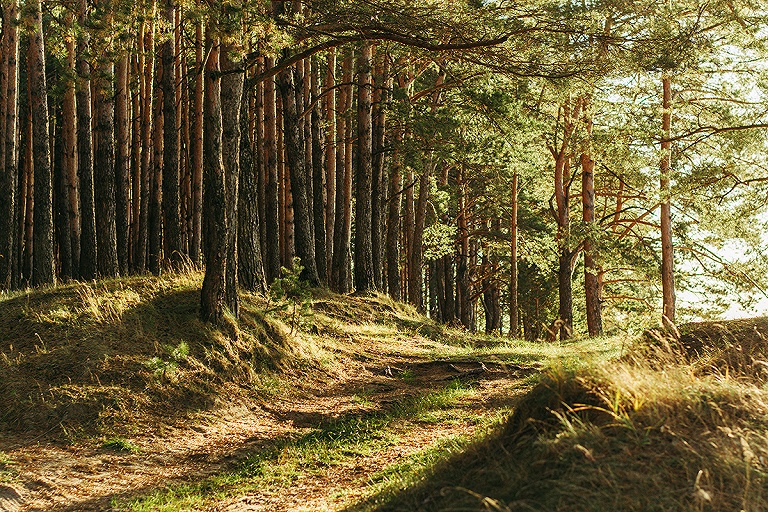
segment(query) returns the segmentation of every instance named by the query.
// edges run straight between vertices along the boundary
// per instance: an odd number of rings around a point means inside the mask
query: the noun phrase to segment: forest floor
[[[20,293],[0,299],[0,511],[306,511],[368,512],[403,511],[514,511],[768,510],[768,319],[692,324],[676,330],[556,343],[532,342],[472,334],[434,324],[409,307],[382,296],[339,296],[317,291],[310,308],[244,293],[239,318],[216,330],[196,319],[201,275],[194,273],[158,277],[137,277]]]

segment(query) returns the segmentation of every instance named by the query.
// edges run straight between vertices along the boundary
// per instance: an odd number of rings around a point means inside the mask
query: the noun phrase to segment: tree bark
[[[65,178],[68,202],[66,217],[68,224],[68,235],[70,239],[71,269],[70,277],[75,278],[79,276],[80,241],[80,217],[78,191],[76,100],[75,74],[76,70],[75,57],[75,46],[74,33],[71,37],[67,37],[64,42],[66,50],[65,70],[68,76],[66,80],[62,108],[62,171]],[[69,31],[73,31],[73,14],[69,11],[65,16],[65,23]]]
[[[254,160],[250,137],[248,109],[248,99],[253,90],[253,84],[244,89],[240,113],[240,130],[241,134],[240,149],[240,174],[238,194],[238,222],[237,226],[238,234],[238,278],[240,284],[246,289],[263,293],[267,291],[261,251],[259,205],[261,201],[259,195],[257,174],[259,170]]]
[[[77,159],[80,190],[81,210],[80,277],[87,280],[95,279],[97,271],[97,254],[93,157],[92,128],[92,101],[90,79],[91,66],[87,58],[90,48],[89,35],[87,31],[82,31],[77,44],[77,66],[78,74],[76,82],[77,136],[78,154]],[[88,22],[88,5],[87,0],[80,0],[78,18],[80,26],[86,26]]]
[[[595,194],[594,175],[595,161],[592,156],[591,146],[592,124],[588,98],[583,98],[583,108],[585,116],[586,146],[580,157],[582,172],[582,218],[587,228],[587,234],[584,244],[584,258],[585,272],[584,276],[586,311],[588,329],[589,335],[593,337],[602,335],[603,331],[599,281],[598,277],[600,270],[594,261],[594,247],[592,241],[593,236],[592,231],[596,229],[595,216]]]
[[[372,226],[373,222],[372,199],[373,176],[372,172],[372,112],[371,108],[372,88],[371,70],[372,60],[372,47],[370,43],[364,43],[361,54],[358,59],[358,102],[357,111],[358,145],[356,173],[355,204],[355,254],[354,267],[355,287],[357,292],[365,292],[371,290],[376,290],[373,262]]]
[[[296,256],[300,258],[303,269],[301,278],[308,281],[312,286],[317,286],[319,282],[314,252],[315,246],[312,234],[309,200],[307,193],[309,176],[306,167],[303,138],[303,124],[298,116],[295,71],[295,67],[288,67],[279,74],[279,87],[281,94],[283,109],[285,152],[289,169],[294,221],[294,240]]]
[[[663,314],[670,322],[675,323],[675,295],[674,262],[671,214],[671,143],[670,139],[671,133],[671,110],[672,106],[671,77],[663,72],[662,77],[663,94],[662,113],[662,131],[664,139],[661,145],[660,184],[662,202],[661,209],[662,277]]]
[[[336,152],[337,142],[336,119],[336,58],[335,49],[330,49],[328,53],[326,62],[327,68],[323,94],[325,111],[325,150],[326,184],[326,208],[325,212],[326,238],[326,275],[330,285],[332,286],[332,263],[334,251],[334,235],[336,211],[336,177],[337,167]]]
[[[387,229],[386,234],[386,257],[387,279],[387,288],[389,296],[395,300],[401,300],[400,268],[399,264],[400,252],[398,243],[400,236],[400,214],[402,199],[402,179],[400,171],[401,163],[398,153],[395,153],[389,181],[390,189],[389,196]]]
[[[180,133],[177,115],[177,105],[178,101],[176,84],[177,80],[175,63],[177,49],[173,30],[175,22],[175,11],[174,0],[164,0],[164,19],[170,26],[170,31],[160,50],[162,61],[160,83],[162,89],[163,131],[162,190],[162,214],[164,253],[172,268],[177,268],[183,260],[181,241],[180,182]]]
[[[0,139],[2,172],[0,176],[0,288],[7,289],[12,288],[16,257],[15,236],[17,208],[16,204],[18,175],[17,144],[18,109],[17,101],[18,93],[18,54],[19,50],[18,33],[15,23],[17,15],[17,1],[11,0],[3,11],[2,67],[3,73],[2,96],[0,100],[3,106],[0,121],[3,125],[2,138]]]
[[[315,249],[315,262],[320,282],[327,285],[327,262],[325,196],[326,192],[325,183],[325,163],[323,143],[325,139],[323,127],[324,123],[323,112],[321,104],[320,73],[317,58],[312,58],[310,64],[311,104],[313,105],[311,113],[311,134],[313,197],[312,195]],[[331,147],[328,151],[334,151]]]
[[[510,251],[510,288],[509,292],[510,298],[510,337],[517,338],[520,336],[519,321],[519,311],[518,298],[519,290],[518,267],[518,219],[519,197],[519,175],[515,172],[513,176],[512,195],[512,208],[510,226],[510,238],[511,242]]]
[[[240,167],[240,109],[243,93],[244,77],[243,73],[232,73],[240,64],[232,59],[232,54],[239,50],[230,44],[222,44],[220,59],[222,72],[229,72],[222,75],[221,85],[222,145],[222,159],[225,177],[225,191],[227,248],[225,280],[225,289],[226,305],[236,318],[239,314],[237,254],[238,213],[237,209]]]
[[[115,167],[116,189],[116,236],[118,267],[121,275],[127,275],[129,270],[129,251],[130,161],[130,144],[131,140],[130,123],[129,90],[129,57],[125,53],[118,61],[116,67],[115,122],[115,132],[117,145]]]
[[[424,312],[423,295],[423,279],[422,274],[423,254],[422,245],[423,235],[425,224],[427,202],[429,195],[430,173],[429,164],[424,170],[419,182],[419,195],[415,210],[413,236],[411,243],[411,259],[409,267],[409,277],[408,281],[409,293],[409,300],[420,312]]]
[[[43,38],[42,10],[40,0],[32,0],[30,7],[32,32],[29,37],[29,44],[27,56],[30,91],[30,104],[33,130],[32,137],[34,168],[34,189],[33,266],[31,284],[37,286],[55,283],[52,180],[51,171],[51,151],[49,143],[49,125],[45,68],[45,50]]]
[[[336,200],[333,250],[332,275],[331,281],[334,291],[345,293],[351,290],[352,285],[350,268],[351,258],[351,247],[352,184],[351,123],[347,112],[351,109],[353,51],[351,49],[342,62],[342,83],[339,93],[339,109],[342,114],[337,118],[337,138]],[[340,163],[342,168],[337,168]]]
[[[192,221],[192,229],[190,247],[190,257],[193,263],[197,265],[201,264],[202,222],[202,187],[203,165],[203,71],[204,48],[203,35],[203,21],[198,21],[195,26],[195,51],[194,88],[192,106],[191,146],[190,151],[191,155]],[[200,0],[196,0],[197,5],[200,5]]]
[[[272,77],[265,81],[264,88],[264,139],[266,186],[265,210],[266,214],[265,222],[267,239],[266,250],[266,263],[265,270],[267,282],[271,283],[280,276],[281,257],[280,259],[279,182],[277,143],[277,122],[275,81]],[[268,56],[265,60],[265,68],[270,69],[275,66],[275,60]]]
[[[225,280],[227,249],[226,214],[226,190],[222,153],[222,114],[219,53],[220,49],[218,41],[213,41],[209,46],[208,57],[205,68],[204,117],[204,171],[202,212],[203,216],[203,249],[206,266],[201,293],[201,319],[219,326],[223,324],[225,299]]]
[[[160,274],[162,266],[163,233],[162,218],[162,201],[165,121],[164,116],[164,103],[162,85],[162,79],[164,72],[162,59],[159,54],[155,59],[155,70],[154,83],[149,90],[154,92],[154,97],[152,105],[152,156],[150,170],[150,189],[148,223],[148,246],[149,270],[156,275]]]
[[[377,289],[382,290],[384,282],[383,276],[384,246],[386,233],[385,224],[385,201],[387,177],[385,173],[386,110],[388,83],[388,61],[383,54],[376,61],[373,97],[372,114],[373,119],[372,138],[372,230],[371,228],[374,276]]]

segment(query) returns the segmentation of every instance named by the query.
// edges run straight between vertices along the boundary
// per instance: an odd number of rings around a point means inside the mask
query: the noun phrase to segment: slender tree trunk
[[[319,279],[315,262],[315,245],[312,235],[311,225],[313,221],[310,215],[309,198],[307,194],[309,175],[305,165],[303,136],[303,124],[299,119],[296,100],[297,96],[296,89],[295,68],[289,66],[279,74],[279,86],[282,98],[286,162],[290,169],[290,180],[294,220],[294,241],[296,254],[300,259],[303,267],[302,278],[308,281],[314,286],[319,285]]]
[[[219,42],[215,41],[209,44],[209,51],[205,69],[204,113],[204,171],[202,212],[203,218],[203,249],[206,267],[201,294],[201,320],[218,325],[222,325],[224,318],[226,259],[227,255],[226,190],[222,150],[222,115],[219,52]]]
[[[279,180],[277,142],[277,122],[275,80],[270,78],[265,81],[264,88],[264,139],[266,186],[265,192],[266,196],[265,203],[266,218],[264,220],[266,227],[267,240],[266,247],[266,263],[265,270],[267,282],[271,283],[280,276],[281,259],[280,254],[280,227],[279,212],[280,208],[279,195]],[[275,65],[275,60],[268,56],[265,60],[265,68],[272,69]]]
[[[415,227],[415,205],[414,196],[415,176],[411,167],[407,169],[406,179],[404,185],[406,187],[404,197],[405,202],[403,224],[403,245],[405,249],[405,262],[404,269],[406,287],[404,285],[404,300],[413,303],[412,292],[412,288],[409,284],[413,257],[413,242]]]
[[[237,318],[239,311],[239,306],[237,286],[238,271],[237,267],[238,259],[237,235],[238,231],[238,213],[237,209],[240,167],[240,108],[243,94],[244,74],[230,72],[238,67],[239,63],[232,60],[232,54],[239,50],[230,44],[222,44],[220,58],[222,71],[226,73],[221,77],[222,152],[222,160],[224,164],[227,246],[225,281],[225,289],[226,305]]]
[[[12,288],[15,274],[14,270],[17,253],[15,245],[15,235],[17,212],[16,206],[18,174],[17,145],[18,107],[17,103],[18,89],[18,54],[19,50],[18,33],[15,23],[17,15],[17,0],[13,0],[6,5],[3,14],[2,64],[4,82],[1,90],[3,106],[0,121],[3,125],[2,138],[0,142],[3,169],[0,173],[0,256],[0,288],[5,289]]]
[[[164,115],[164,102],[162,86],[162,78],[165,71],[160,55],[155,60],[155,75],[152,89],[155,95],[153,102],[152,141],[152,161],[149,172],[151,185],[149,203],[148,230],[148,242],[149,270],[156,275],[160,275],[162,264],[163,235],[162,216],[162,202],[165,122]]]
[[[323,143],[325,139],[323,129],[324,121],[323,110],[321,104],[320,72],[317,59],[313,58],[311,62],[311,78],[310,82],[311,88],[311,101],[313,105],[311,113],[311,134],[313,197],[312,196],[315,248],[315,261],[320,283],[327,284],[327,261],[325,197],[326,191],[324,180],[325,176],[325,163]],[[333,151],[332,147],[329,151]]]
[[[469,229],[468,212],[463,174],[463,169],[459,168],[457,180],[458,195],[458,207],[457,224],[459,233],[457,275],[457,300],[459,320],[465,328],[473,330],[471,308],[471,282],[469,265],[470,257]]]
[[[154,43],[154,27],[152,26],[147,30],[146,25],[142,24],[142,36],[139,40],[139,66],[141,70],[140,81],[141,111],[141,133],[136,135],[140,137],[142,147],[140,161],[140,202],[138,224],[138,234],[134,254],[135,269],[139,272],[147,270],[147,261],[149,241],[150,207],[151,197],[153,146],[152,148],[154,122],[152,121],[154,109],[153,99],[154,67],[154,62],[149,53]]]
[[[194,87],[192,107],[191,146],[190,151],[191,155],[192,225],[190,256],[192,262],[199,265],[201,261],[202,226],[201,222],[202,200],[203,154],[203,68],[204,64],[203,21],[198,21],[195,26],[195,52]],[[196,3],[200,5],[200,0]]]
[[[325,89],[323,94],[325,110],[325,150],[326,184],[326,208],[325,212],[326,238],[326,275],[332,288],[332,264],[334,249],[334,234],[336,211],[336,172],[337,167],[336,154],[337,137],[336,124],[336,95],[335,88],[336,58],[335,49],[330,49],[327,55],[327,67],[325,83]]]
[[[77,164],[77,134],[75,72],[75,42],[74,37],[67,37],[64,42],[66,50],[65,70],[68,76],[65,81],[65,88],[62,109],[62,163],[68,201],[66,217],[68,224],[68,235],[70,239],[71,257],[71,277],[75,278],[79,276],[80,241],[80,217],[78,191]],[[73,13],[67,12],[65,20],[68,30],[72,32],[73,18]]]
[[[115,122],[115,130],[117,146],[115,166],[116,188],[116,235],[118,264],[120,274],[127,276],[129,268],[129,240],[130,166],[130,128],[129,87],[129,56],[125,54],[118,61],[116,67]]]
[[[351,240],[352,186],[351,123],[347,112],[351,108],[353,51],[349,50],[342,63],[342,83],[339,94],[339,109],[342,114],[337,120],[337,132],[338,142],[336,159],[337,163],[336,176],[336,216],[334,230],[332,273],[332,281],[335,291],[342,293],[348,292],[352,288],[350,267],[351,259]],[[337,168],[340,163],[342,168]]]
[[[400,272],[399,260],[400,256],[400,250],[398,244],[401,223],[400,220],[400,214],[402,198],[402,179],[400,171],[400,160],[399,155],[395,153],[391,170],[389,199],[386,244],[387,282],[387,289],[390,296],[395,300],[401,300]],[[400,135],[398,131],[398,140]]]
[[[49,125],[45,68],[45,50],[43,36],[42,12],[40,0],[32,0],[28,6],[31,11],[33,32],[29,35],[29,46],[27,55],[33,132],[32,139],[34,167],[34,183],[33,266],[31,284],[37,286],[55,283],[55,275],[52,190],[51,161],[51,151],[49,141]]]
[[[386,115],[388,61],[382,53],[376,60],[376,66],[374,84],[372,114],[373,119],[372,136],[372,230],[371,228],[374,277],[377,289],[382,290],[384,283],[383,275],[384,245],[386,233],[384,219],[386,187],[385,161]]]
[[[662,278],[663,306],[663,314],[670,322],[675,323],[675,296],[674,263],[671,214],[671,140],[671,110],[672,106],[671,77],[665,72],[662,76],[663,93],[662,114],[662,130],[664,139],[661,145],[660,184],[662,201],[661,206]]]
[[[357,113],[358,135],[358,147],[356,172],[355,207],[355,287],[357,292],[364,292],[376,289],[373,262],[372,226],[373,222],[372,201],[373,172],[372,167],[372,112],[371,108],[372,88],[371,70],[372,60],[372,47],[370,43],[365,43],[358,61],[358,100]]]
[[[78,76],[76,81],[77,135],[78,154],[77,158],[80,189],[81,210],[80,277],[87,280],[95,278],[97,271],[97,254],[93,157],[92,130],[92,102],[90,80],[91,67],[87,57],[90,51],[89,35],[87,31],[82,31],[77,46],[77,64]],[[82,27],[88,24],[88,5],[87,0],[79,0],[79,23]]]
[[[423,296],[422,290],[423,286],[422,269],[423,259],[422,242],[425,223],[427,202],[429,194],[430,166],[427,165],[420,179],[418,201],[416,205],[414,220],[414,224],[409,271],[409,300],[420,311],[424,311]]]
[[[240,113],[240,130],[241,134],[240,149],[240,174],[238,194],[238,273],[239,282],[245,289],[261,292],[267,291],[262,258],[260,236],[259,205],[261,201],[259,195],[257,174],[260,170],[254,161],[250,137],[248,109],[248,100],[253,90],[253,85],[249,85],[244,90]]]
[[[162,89],[163,131],[162,192],[162,216],[164,251],[166,259],[173,267],[178,267],[183,259],[181,243],[180,186],[180,137],[179,124],[177,116],[177,105],[178,101],[176,84],[177,80],[176,71],[176,42],[173,32],[175,21],[175,0],[165,0],[164,11],[165,20],[170,26],[171,33],[163,43],[160,52],[162,61],[160,83]]]
[[[595,216],[595,200],[594,173],[595,161],[592,156],[591,146],[592,122],[588,97],[584,99],[583,109],[585,114],[586,139],[586,147],[580,157],[582,172],[582,218],[587,228],[587,236],[584,243],[585,287],[586,315],[589,335],[593,337],[602,335],[603,331],[599,284],[598,278],[600,270],[595,263],[592,230],[596,229]]]
[[[513,176],[512,195],[512,208],[510,226],[510,238],[511,242],[510,251],[510,288],[509,292],[510,298],[510,337],[519,338],[520,334],[519,323],[519,313],[518,296],[519,292],[518,275],[518,221],[519,179],[518,174],[515,172]]]

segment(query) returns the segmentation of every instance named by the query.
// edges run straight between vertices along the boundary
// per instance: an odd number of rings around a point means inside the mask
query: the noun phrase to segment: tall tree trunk
[[[352,288],[350,267],[351,259],[350,245],[351,241],[352,187],[351,123],[348,112],[351,107],[353,51],[349,50],[342,63],[342,83],[339,93],[339,109],[342,114],[337,120],[337,139],[336,200],[333,250],[332,275],[331,281],[336,292],[347,293]]]
[[[30,5],[31,25],[33,31],[29,37],[29,44],[27,58],[33,133],[32,137],[34,168],[34,208],[33,247],[33,266],[31,284],[37,286],[55,283],[55,264],[54,259],[52,186],[51,165],[51,151],[49,143],[49,125],[45,68],[45,51],[43,37],[42,13],[40,0],[32,0]]]
[[[147,269],[147,258],[148,254],[152,173],[152,164],[153,150],[152,145],[154,124],[152,119],[154,110],[153,98],[154,68],[154,59],[149,55],[154,43],[154,25],[147,29],[146,24],[142,24],[142,32],[139,39],[139,67],[141,71],[139,80],[141,101],[141,131],[140,135],[142,147],[140,161],[140,194],[138,226],[138,234],[134,254],[135,271],[142,272]]]
[[[413,255],[413,242],[415,227],[415,203],[414,196],[415,176],[412,168],[408,166],[405,183],[404,206],[403,231],[403,247],[405,248],[404,269],[403,269],[405,277],[403,280],[406,284],[404,288],[404,299],[412,303],[413,299],[411,295],[413,288],[409,285]]]
[[[325,205],[325,164],[323,143],[325,138],[323,129],[324,119],[321,103],[320,72],[317,59],[312,57],[310,70],[311,100],[312,109],[311,114],[311,127],[312,171],[313,213],[315,248],[315,261],[319,279],[323,284],[327,284],[327,259]],[[333,152],[333,147],[328,150]]]
[[[150,176],[150,188],[148,226],[148,246],[149,270],[156,275],[160,275],[162,264],[163,235],[162,216],[162,200],[165,120],[164,115],[164,102],[162,86],[162,77],[165,71],[160,55],[155,57],[155,72],[154,82],[150,91],[154,91],[152,122],[152,162],[149,170]]]
[[[222,153],[222,115],[219,53],[220,48],[217,40],[209,44],[209,50],[205,70],[204,115],[204,149],[203,212],[203,249],[206,266],[201,293],[201,320],[218,325],[222,325],[224,318],[226,258],[227,254],[226,189]]]
[[[423,258],[422,243],[425,224],[427,202],[429,194],[430,166],[428,165],[423,172],[420,179],[418,200],[415,208],[413,237],[411,243],[411,259],[409,267],[409,300],[420,311],[424,311],[423,296],[423,285],[422,270]]]
[[[90,51],[89,35],[87,31],[82,31],[77,44],[77,68],[78,74],[76,82],[77,134],[78,155],[77,156],[80,191],[81,209],[80,278],[88,280],[95,278],[97,271],[97,254],[93,157],[92,128],[92,103],[90,79],[91,66],[87,58]],[[78,18],[80,26],[87,26],[88,20],[88,0],[80,0]]]
[[[401,300],[400,272],[399,260],[400,254],[398,243],[400,235],[400,214],[402,199],[402,192],[401,161],[398,153],[396,151],[393,161],[389,182],[390,186],[386,237],[387,289],[390,296],[395,300]],[[400,132],[397,132],[398,142],[400,142]]]
[[[241,134],[240,149],[240,174],[238,194],[238,222],[237,226],[238,236],[238,281],[245,289],[261,292],[267,292],[261,251],[259,205],[261,201],[259,195],[257,174],[260,170],[254,160],[250,137],[248,109],[248,99],[253,91],[253,85],[249,84],[244,90],[240,113],[240,130]]]
[[[512,193],[512,206],[510,226],[510,287],[509,291],[510,299],[510,336],[516,338],[520,337],[519,320],[519,313],[518,296],[519,292],[518,275],[518,219],[519,197],[519,175],[515,172],[513,176]]]
[[[80,217],[78,191],[76,100],[75,75],[76,70],[75,57],[75,42],[74,37],[67,37],[64,42],[66,50],[65,70],[68,76],[65,81],[65,88],[62,107],[62,163],[67,192],[68,203],[67,208],[68,235],[70,239],[71,257],[71,277],[75,278],[79,276],[80,241]],[[73,15],[70,11],[65,16],[65,23],[69,31],[73,31]]]
[[[591,146],[592,126],[592,120],[590,112],[589,98],[584,97],[583,108],[585,116],[586,146],[580,157],[582,172],[582,219],[587,227],[587,236],[584,243],[584,258],[585,272],[584,276],[586,311],[588,330],[590,336],[600,336],[603,332],[599,282],[598,278],[600,270],[595,263],[593,255],[592,231],[596,229],[595,216],[595,200],[594,173],[595,161],[592,156]]]
[[[325,111],[325,160],[326,182],[326,208],[325,212],[326,238],[326,275],[330,285],[333,286],[331,278],[332,270],[332,262],[334,250],[334,234],[336,211],[336,172],[337,167],[336,152],[337,139],[336,122],[336,93],[335,88],[336,78],[336,56],[335,49],[329,49],[326,60],[327,68],[323,94]]]
[[[117,253],[115,148],[115,122],[114,63],[104,59],[98,67],[98,78],[94,82],[94,111],[95,116],[94,131],[94,187],[95,209],[99,213],[96,217],[96,227],[98,260],[97,269],[100,276],[113,276],[119,273]],[[105,37],[107,46],[111,49],[111,40],[112,21],[111,6],[104,0],[99,0],[94,4],[106,10],[103,21],[105,29],[98,34]]]
[[[129,268],[129,248],[130,164],[130,136],[129,77],[129,57],[125,53],[118,61],[116,65],[115,123],[115,132],[117,145],[115,158],[116,196],[116,232],[117,252],[119,271],[122,275],[127,275]]]
[[[58,114],[53,117],[53,124],[50,135],[53,141],[53,202],[55,246],[54,253],[58,255],[59,269],[59,275],[61,279],[68,280],[73,277],[73,269],[71,239],[69,231],[69,202],[67,181],[63,164],[64,156],[62,126],[63,115]]]
[[[355,206],[355,263],[354,267],[355,287],[357,292],[364,292],[376,289],[373,262],[372,227],[373,222],[372,201],[372,112],[371,108],[372,88],[371,70],[372,62],[372,47],[370,43],[364,43],[361,54],[358,59],[358,100],[357,111],[358,145],[356,173]]]
[[[457,182],[458,194],[458,206],[457,223],[459,232],[457,275],[457,300],[459,320],[466,329],[474,330],[471,311],[471,279],[469,266],[470,254],[469,232],[468,211],[463,173],[463,168],[458,170]]]
[[[12,288],[16,257],[15,236],[17,208],[16,204],[18,173],[17,146],[18,107],[17,103],[18,89],[18,54],[19,50],[18,31],[16,27],[17,7],[16,0],[12,0],[5,6],[3,14],[2,62],[3,78],[0,101],[2,105],[0,121],[3,125],[2,138],[0,139],[2,172],[0,172],[0,256],[0,288],[7,289]]]
[[[372,113],[373,120],[372,137],[372,230],[371,228],[374,276],[377,289],[383,290],[384,280],[383,276],[384,246],[386,233],[385,224],[385,199],[387,178],[385,172],[386,109],[388,82],[388,60],[383,52],[376,60]]]
[[[662,113],[662,127],[663,139],[661,145],[660,184],[662,202],[661,209],[662,275],[663,314],[670,322],[675,323],[675,296],[674,263],[671,214],[671,140],[671,113],[672,103],[671,78],[669,74],[663,72],[662,77],[663,94]]]
[[[232,54],[239,50],[230,44],[222,44],[220,60],[223,74],[221,80],[222,150],[222,160],[224,164],[227,246],[225,281],[225,289],[226,305],[237,318],[239,313],[237,255],[238,213],[237,209],[240,167],[240,107],[243,94],[244,77],[243,73],[231,72],[240,65],[232,59]]]
[[[190,257],[193,263],[197,265],[201,263],[202,226],[201,222],[202,200],[203,154],[203,68],[204,64],[203,21],[198,21],[195,26],[195,49],[194,88],[192,106],[191,146],[190,151],[191,155],[192,221],[192,229],[190,246]],[[195,2],[200,5],[200,0]]]
[[[266,261],[265,270],[267,282],[271,283],[280,276],[281,257],[280,257],[279,182],[277,142],[277,122],[275,80],[269,77],[264,83],[264,139],[266,186],[265,192],[266,196],[265,203],[266,218],[264,220],[266,227],[267,240],[265,257]],[[265,69],[272,69],[275,65],[275,60],[268,56],[265,60]]]
[[[179,123],[177,117],[177,105],[178,101],[176,84],[177,80],[176,71],[176,41],[173,33],[175,22],[175,0],[164,0],[164,19],[170,26],[170,33],[162,45],[160,51],[162,61],[160,83],[162,89],[163,129],[162,195],[162,213],[164,252],[167,260],[173,267],[177,267],[182,262],[180,200],[180,138]]]
[[[295,67],[288,67],[279,74],[279,86],[282,100],[286,162],[289,168],[294,221],[294,241],[296,254],[300,259],[303,267],[302,278],[314,286],[320,284],[314,255],[315,245],[312,235],[311,225],[313,221],[310,215],[309,200],[307,193],[309,176],[306,166],[303,137],[303,123],[298,116],[295,71]]]

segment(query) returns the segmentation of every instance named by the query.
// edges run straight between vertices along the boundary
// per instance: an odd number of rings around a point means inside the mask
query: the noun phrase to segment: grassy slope
[[[457,439],[425,449],[372,473],[360,498],[352,499],[346,510],[768,510],[768,393],[765,389],[768,321],[691,326],[679,340],[663,334],[638,345],[631,356],[615,359],[625,340],[600,340],[563,346],[530,344],[466,335],[434,325],[409,308],[380,297],[366,298],[323,296],[315,300],[311,332],[292,330],[285,314],[262,315],[268,306],[260,297],[244,295],[241,318],[222,333],[196,320],[200,278],[198,274],[130,278],[19,294],[0,301],[0,430],[69,439],[127,435],[140,424],[182,421],[191,414],[237,400],[266,401],[342,380],[354,360],[372,364],[382,360],[479,359],[521,364],[550,361],[537,383],[518,403],[508,420],[494,416],[471,420],[488,422],[480,437]],[[271,485],[290,485],[295,473],[349,461],[396,442],[404,420],[424,422],[457,406],[472,390],[448,387],[414,400],[410,398],[367,415],[344,417],[264,453],[255,453],[239,469],[132,504],[135,509],[190,509],[207,502],[219,488],[228,496]]]

